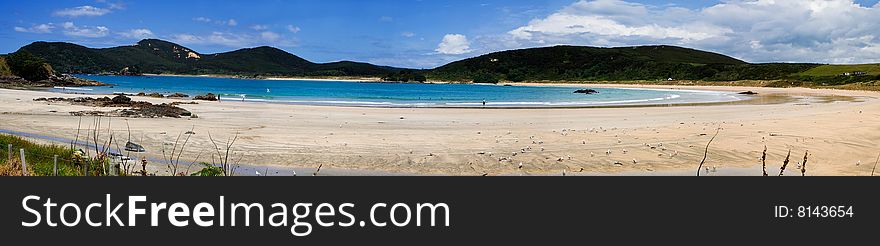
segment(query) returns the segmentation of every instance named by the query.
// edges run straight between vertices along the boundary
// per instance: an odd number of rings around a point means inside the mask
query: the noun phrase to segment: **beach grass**
[[[41,144],[30,141],[17,136],[0,134],[0,146],[2,146],[2,150],[0,150],[0,165],[4,168],[10,168],[10,165],[20,166],[20,156],[19,149],[24,149],[26,162],[32,176],[53,176],[54,162],[53,157],[58,154],[58,176],[77,176],[81,175],[80,170],[70,161],[74,155],[74,151],[66,146],[51,144]],[[9,160],[7,150],[8,144],[12,144],[12,160]]]

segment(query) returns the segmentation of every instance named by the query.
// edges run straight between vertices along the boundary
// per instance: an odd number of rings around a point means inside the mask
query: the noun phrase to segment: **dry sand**
[[[196,114],[199,118],[104,119],[104,130],[110,122],[117,140],[127,141],[126,122],[131,126],[133,141],[143,144],[152,158],[161,159],[161,146],[174,142],[178,135],[191,129],[195,132],[182,158],[211,162],[212,147],[207,132],[220,142],[239,134],[233,159],[251,165],[279,168],[314,168],[323,164],[323,168],[352,171],[365,170],[364,174],[393,173],[429,175],[572,175],[694,175],[707,143],[718,128],[722,129],[709,150],[706,175],[762,175],[760,158],[764,145],[768,147],[768,173],[776,176],[789,148],[793,157],[785,176],[800,176],[799,166],[806,150],[810,153],[806,175],[869,175],[880,150],[880,94],[873,92],[826,90],[795,88],[780,89],[768,88],[652,86],[656,88],[698,89],[738,91],[752,90],[761,93],[760,99],[790,97],[795,101],[765,104],[763,100],[729,105],[695,106],[562,109],[515,109],[373,108],[313,106],[225,101],[180,106]],[[0,89],[0,129],[71,139],[75,136],[80,117],[70,116],[69,112],[84,110],[108,110],[57,103],[35,102],[38,97],[76,97],[57,93]],[[180,100],[133,97],[140,101],[169,102]],[[82,128],[87,129],[93,118],[83,117]],[[612,86],[617,87],[650,87],[646,86]]]

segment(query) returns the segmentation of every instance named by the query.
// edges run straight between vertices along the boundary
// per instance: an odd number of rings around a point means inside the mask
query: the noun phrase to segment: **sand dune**
[[[208,134],[221,141],[238,134],[236,160],[253,165],[310,168],[323,164],[324,168],[362,170],[375,172],[436,175],[560,175],[564,172],[568,175],[694,175],[706,144],[717,129],[722,128],[709,152],[706,175],[761,175],[760,156],[765,145],[769,148],[768,171],[775,176],[787,152],[792,149],[792,163],[785,174],[800,176],[799,165],[806,150],[810,152],[807,175],[868,175],[880,149],[880,94],[868,92],[803,89],[656,86],[660,88],[754,91],[761,93],[760,100],[729,105],[658,107],[559,109],[437,109],[331,107],[239,102],[200,102],[196,105],[180,105],[196,114],[199,118],[105,119],[104,124],[110,123],[117,139],[127,137],[126,122],[131,126],[133,139],[148,148],[150,157],[161,158],[162,145],[173,142],[180,132],[195,131],[183,159],[192,159],[201,153],[199,160],[210,162],[211,145]],[[84,110],[107,110],[57,103],[34,102],[38,97],[77,96],[37,91],[0,90],[0,129],[72,139],[76,133],[79,119],[68,112]],[[135,101],[170,102],[176,100],[134,97]],[[781,97],[794,99],[781,103],[772,99]],[[86,116],[82,128],[93,121]]]

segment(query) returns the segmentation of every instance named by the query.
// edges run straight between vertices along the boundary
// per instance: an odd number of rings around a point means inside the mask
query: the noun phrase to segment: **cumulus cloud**
[[[234,19],[228,19],[230,20],[226,21],[226,24],[230,26],[237,26],[238,24],[238,22]]]
[[[405,32],[401,33],[401,36],[405,37],[410,38],[415,36],[415,33],[411,32]]]
[[[525,47],[539,45],[566,44],[605,46],[617,46],[655,44],[679,45],[716,51],[754,62],[777,62],[863,63],[880,61],[880,5],[862,6],[852,0],[747,0],[727,1],[701,9],[691,9],[673,6],[655,6],[618,0],[581,0],[543,18],[534,19],[526,25],[514,29],[489,43],[502,43],[512,47]]]
[[[66,22],[62,24],[63,29],[63,33],[68,36],[76,37],[95,38],[106,37],[109,33],[109,29],[104,26],[78,26],[71,22]]]
[[[459,34],[446,34],[442,40],[435,51],[440,54],[449,55],[459,55],[468,53],[472,51],[470,48],[470,43],[465,35]]]
[[[112,12],[108,9],[91,6],[80,6],[78,7],[70,8],[58,10],[52,14],[56,16],[69,17],[92,16],[101,16]]]
[[[124,32],[119,33],[119,35],[125,38],[134,39],[142,39],[151,38],[155,37],[155,36],[151,30],[147,29],[131,29],[131,30]]]
[[[52,29],[56,28],[55,27],[54,24],[50,23],[46,23],[48,24],[42,24],[34,25],[28,28],[15,26],[14,29],[16,32],[33,33],[52,33]]]

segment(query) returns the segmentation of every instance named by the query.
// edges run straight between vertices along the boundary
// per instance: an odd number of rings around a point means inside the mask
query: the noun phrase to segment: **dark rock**
[[[128,151],[133,152],[137,152],[141,153],[146,151],[145,150],[143,146],[132,142],[127,142],[125,145],[125,150]]]
[[[737,94],[744,95],[758,95],[759,93],[751,91],[747,91],[745,92],[741,92]]]
[[[182,108],[178,107],[173,104],[161,104],[157,105],[147,102],[137,101],[133,101],[129,98],[125,96],[117,96],[112,99],[108,97],[98,98],[83,97],[75,98],[38,98],[34,101],[59,102],[66,102],[74,105],[78,105],[94,107],[117,108],[125,108],[105,112],[101,111],[90,111],[70,112],[75,116],[82,116],[84,115],[126,117],[139,118],[144,117],[148,118],[161,117],[166,117],[179,118],[183,116],[188,117],[194,114]]]
[[[137,96],[146,96],[146,93],[142,92],[141,92],[137,94],[135,95]]]
[[[576,94],[598,94],[599,92],[595,90],[591,89],[583,89],[573,92]]]
[[[159,93],[149,93],[151,94],[147,94],[146,96],[151,97],[160,98],[164,98],[164,95],[163,95]]]
[[[212,101],[218,101],[217,97],[215,94],[209,93],[205,95],[199,95],[194,97],[193,100],[197,100]]]
[[[175,93],[166,97],[171,98],[186,98],[190,96],[185,94],[179,93]]]
[[[112,99],[112,102],[115,104],[130,104],[132,100],[128,97],[124,95],[118,95]]]

